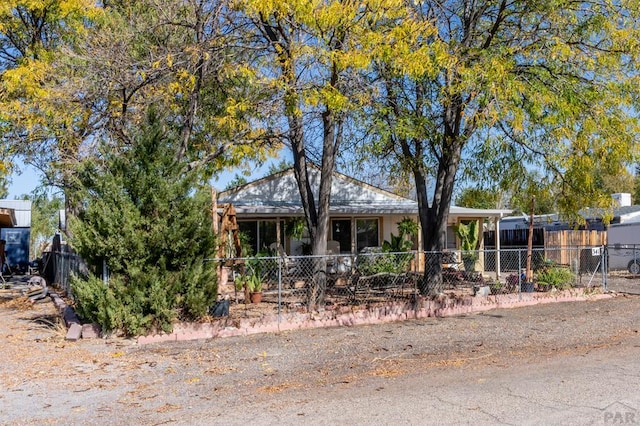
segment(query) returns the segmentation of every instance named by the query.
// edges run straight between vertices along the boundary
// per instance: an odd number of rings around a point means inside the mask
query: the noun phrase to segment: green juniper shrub
[[[82,208],[77,217],[70,219],[71,244],[98,276],[103,260],[107,265],[109,276],[108,284],[96,276],[74,278],[72,288],[77,310],[85,319],[98,322],[105,330],[119,330],[128,335],[138,335],[153,330],[170,330],[175,320],[192,320],[205,315],[210,305],[214,303],[217,293],[214,262],[205,261],[215,254],[215,237],[212,232],[209,189],[198,187],[199,177],[194,171],[187,172],[186,164],[175,159],[175,136],[158,125],[154,116],[150,115],[147,123],[138,130],[131,143],[119,151],[103,144],[100,159],[82,163],[77,172]]]

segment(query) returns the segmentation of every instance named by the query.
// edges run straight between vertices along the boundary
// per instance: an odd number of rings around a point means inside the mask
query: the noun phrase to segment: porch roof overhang
[[[402,215],[418,216],[418,206],[416,202],[409,201],[405,202],[382,203],[378,202],[356,202],[334,203],[330,206],[330,215],[335,216],[343,215],[348,216]],[[284,203],[255,204],[247,205],[234,205],[237,214],[245,218],[270,217],[291,217],[300,216],[304,214],[301,204]],[[449,214],[450,221],[460,218],[501,218],[512,213],[512,210],[504,209],[476,209],[451,206]]]
[[[330,214],[333,216],[364,216],[387,215],[418,215],[417,204],[409,203],[396,203],[392,204],[382,203],[352,203],[345,204],[337,203],[330,206]],[[297,204],[286,204],[281,204],[234,205],[237,214],[246,218],[255,217],[292,217],[304,215],[304,211],[301,205]]]
[[[5,228],[10,228],[16,226],[16,218],[14,209],[4,208],[0,208],[0,227]]]

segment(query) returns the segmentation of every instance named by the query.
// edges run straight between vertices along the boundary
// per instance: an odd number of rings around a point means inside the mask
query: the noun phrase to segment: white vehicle
[[[607,231],[608,253],[608,264],[609,270],[627,270],[633,274],[640,274],[640,222],[632,222],[630,223],[614,224],[609,226]]]

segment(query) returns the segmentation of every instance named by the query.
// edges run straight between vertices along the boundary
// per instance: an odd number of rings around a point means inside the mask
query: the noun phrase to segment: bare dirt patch
[[[186,424],[190,418],[238,424],[250,403],[264,403],[283,407],[293,398],[314,400],[314,395],[329,394],[336,389],[352,389],[356,393],[378,389],[385,381],[402,379],[424,371],[463,371],[535,363],[543,359],[576,355],[621,347],[638,338],[640,319],[640,296],[621,296],[607,300],[551,304],[446,318],[429,318],[396,323],[325,329],[315,329],[232,338],[138,346],[133,340],[119,338],[65,341],[52,303],[47,300],[33,305],[0,303],[0,337],[3,361],[0,365],[0,424]]]

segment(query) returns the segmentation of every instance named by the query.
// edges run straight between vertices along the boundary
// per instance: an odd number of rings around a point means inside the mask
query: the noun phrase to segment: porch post
[[[357,221],[355,217],[351,215],[351,255],[353,256],[357,255],[357,227],[356,223]]]

